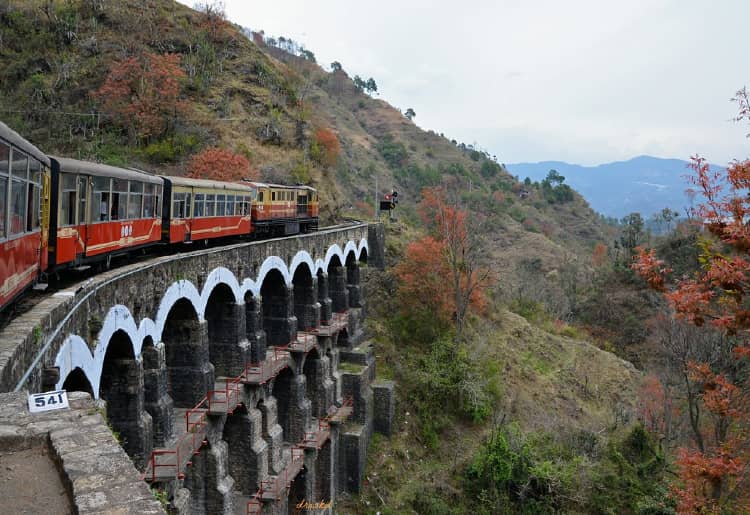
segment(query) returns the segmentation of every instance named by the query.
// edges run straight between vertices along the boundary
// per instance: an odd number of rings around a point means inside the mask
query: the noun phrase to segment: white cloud
[[[729,123],[736,109],[728,100],[737,89],[750,82],[741,39],[750,13],[750,3],[745,0],[710,2],[699,0],[633,0],[626,2],[591,0],[534,0],[466,1],[388,0],[367,3],[337,0],[270,2],[225,1],[230,20],[271,34],[291,37],[315,52],[322,65],[338,59],[350,74],[376,78],[382,97],[400,109],[414,107],[419,125],[470,143],[475,141],[507,162],[564,159],[586,164],[625,158],[644,153],[683,158],[700,151],[716,163],[747,155],[746,126]]]

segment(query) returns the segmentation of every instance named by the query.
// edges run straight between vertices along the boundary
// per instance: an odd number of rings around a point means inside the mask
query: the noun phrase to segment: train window
[[[41,190],[39,186],[32,183],[28,183],[27,223],[26,231],[34,231],[40,227],[40,192]]]
[[[205,216],[209,217],[211,216],[215,216],[215,194],[206,194],[205,212]]]
[[[5,224],[7,208],[7,196],[8,178],[4,176],[0,175],[0,238],[6,238],[6,229]]]
[[[154,188],[154,217],[161,217],[161,205],[160,201],[162,192],[162,188],[161,185],[155,185]]]
[[[25,181],[28,180],[28,157],[24,153],[14,149],[13,153],[12,166],[12,172],[13,178]]]
[[[154,184],[144,184],[143,197],[143,218],[151,218],[155,217],[154,202]]]
[[[228,216],[233,216],[234,214],[235,195],[227,195],[226,198],[226,207],[225,214]]]
[[[205,194],[197,193],[196,192],[194,200],[194,217],[203,217],[205,212]]]
[[[24,232],[25,226],[25,218],[27,203],[27,193],[26,182],[13,178],[11,186],[10,211],[10,228],[9,233],[12,235]]]
[[[271,200],[274,201],[276,200],[276,193],[277,192],[273,191],[271,193]]]
[[[91,223],[105,221],[109,220],[110,193],[111,181],[109,178],[101,177],[93,177],[92,182],[92,188],[93,192],[92,197],[92,202],[90,208],[91,211],[90,218]]]
[[[225,195],[216,195],[216,200],[215,215],[218,216],[224,216],[225,210]]]
[[[190,218],[192,209],[191,210],[192,205],[192,201],[191,200],[192,194],[190,193],[186,193],[185,200],[185,216],[186,218]]]
[[[87,199],[88,195],[87,192],[88,178],[84,176],[79,177],[78,186],[79,190],[78,199],[79,203],[78,214],[78,223],[82,225],[86,225],[86,215]]]
[[[185,218],[185,192],[173,193],[173,203],[172,214],[173,218]]]
[[[260,192],[258,192],[257,197],[258,202],[262,203],[264,198],[264,192],[262,191]]]
[[[123,220],[127,218],[128,181],[124,179],[118,179],[113,179],[112,194],[111,219],[114,220]]]
[[[29,165],[30,177],[30,181],[37,185],[41,186],[42,178],[41,163],[35,159],[31,159]]]
[[[141,218],[142,214],[143,194],[143,183],[135,181],[130,181],[129,186],[129,192],[127,208],[127,219],[136,219]]]
[[[75,213],[77,198],[77,185],[76,187],[77,176],[69,173],[63,173],[61,176],[60,214],[59,213],[61,225],[75,225]]]

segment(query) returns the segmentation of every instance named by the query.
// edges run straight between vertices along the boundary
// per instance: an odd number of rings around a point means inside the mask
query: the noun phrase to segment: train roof
[[[173,185],[200,188],[241,191],[252,192],[256,189],[246,183],[238,183],[226,182],[203,179],[199,179],[173,176],[163,176],[164,179],[171,181]]]
[[[50,156],[60,164],[61,171],[66,172],[72,172],[86,174],[99,177],[111,177],[121,179],[133,180],[162,185],[164,180],[160,177],[143,171],[121,168],[99,163],[84,161],[62,157]]]
[[[49,157],[36,147],[17,133],[12,129],[2,122],[0,122],[0,139],[5,140],[13,146],[18,148],[48,166],[51,165]]]
[[[257,188],[268,188],[291,189],[303,189],[312,191],[316,191],[316,189],[312,187],[304,185],[285,185],[268,183],[254,182],[247,182],[253,185]]]

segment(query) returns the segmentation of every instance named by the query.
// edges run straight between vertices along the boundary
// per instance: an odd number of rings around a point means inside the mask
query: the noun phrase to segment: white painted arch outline
[[[59,379],[55,389],[60,389],[70,373],[77,368],[81,369],[91,385],[94,397],[98,399],[104,360],[112,336],[118,331],[122,331],[129,337],[135,358],[140,359],[143,342],[149,336],[153,342],[160,342],[167,318],[174,305],[183,298],[189,301],[201,322],[205,320],[205,313],[208,300],[214,289],[222,284],[230,288],[237,304],[244,304],[244,297],[247,292],[258,298],[264,279],[273,270],[280,272],[287,286],[292,288],[292,280],[297,269],[302,264],[306,264],[314,277],[320,271],[325,272],[334,256],[338,257],[343,266],[349,253],[353,251],[357,260],[361,258],[363,250],[369,255],[368,241],[363,238],[358,244],[353,241],[347,242],[343,251],[337,243],[329,246],[324,259],[314,260],[307,251],[300,251],[293,257],[289,266],[279,256],[268,256],[259,268],[257,279],[246,278],[240,283],[232,272],[224,267],[218,267],[210,272],[200,292],[192,282],[183,279],[172,283],[163,295],[158,307],[155,321],[147,317],[137,324],[129,309],[123,305],[114,305],[108,312],[102,324],[92,353],[84,338],[75,334],[68,335],[56,356],[55,366],[59,368]]]

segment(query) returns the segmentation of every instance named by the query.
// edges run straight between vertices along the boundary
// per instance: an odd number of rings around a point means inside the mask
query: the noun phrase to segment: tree
[[[730,336],[738,336],[729,363],[690,359],[685,366],[689,382],[695,385],[693,410],[705,410],[705,415],[701,420],[699,411],[691,414],[694,436],[693,445],[680,448],[677,462],[680,481],[673,487],[680,513],[737,513],[750,511],[750,468],[747,443],[750,432],[750,388],[747,377],[748,359],[750,350],[746,340],[750,330],[750,300],[747,296],[750,286],[750,227],[746,223],[750,208],[747,190],[750,185],[750,160],[735,161],[725,170],[711,170],[705,158],[693,156],[690,165],[695,175],[690,180],[706,200],[695,209],[696,219],[704,220],[710,237],[699,241],[701,267],[690,276],[673,281],[668,266],[649,249],[640,248],[633,267],[654,288],[663,292],[677,315],[699,327],[709,324]],[[747,95],[743,87],[734,99],[740,105],[737,120],[749,119]]]
[[[406,110],[405,115],[411,122],[416,115],[416,114],[413,108],[412,109],[411,107]]]
[[[433,258],[440,269],[449,272],[441,279],[441,287],[447,290],[450,297],[450,306],[456,330],[455,341],[460,341],[462,337],[467,315],[470,310],[482,311],[486,305],[484,291],[491,281],[490,269],[482,265],[486,253],[481,236],[482,232],[476,227],[469,227],[468,212],[460,207],[455,191],[453,196],[449,196],[448,192],[440,187],[423,189],[423,198],[418,207],[420,215],[431,234],[431,238],[440,246]],[[430,297],[419,297],[423,299]]]
[[[179,99],[180,81],[186,74],[180,67],[180,55],[146,53],[138,57],[128,57],[113,63],[103,85],[91,95],[100,102],[103,112],[111,116],[114,123],[127,130],[131,143],[135,144],[149,138],[162,136],[169,127],[169,122],[185,107]]]
[[[319,128],[314,135],[310,151],[312,159],[325,166],[332,166],[336,164],[341,151],[341,147],[338,139],[335,133],[330,128]]]
[[[336,72],[344,70],[343,69],[341,63],[337,61],[333,61],[330,66],[332,71],[332,72]]]
[[[361,92],[365,90],[367,84],[359,75],[355,75],[353,79],[354,85],[358,92]]]
[[[365,87],[368,93],[377,93],[378,89],[375,81],[372,77],[367,80]]]
[[[627,257],[628,258],[635,253],[635,249],[642,243],[644,223],[640,213],[635,212],[629,214],[621,220],[622,228],[622,233],[620,237],[620,242],[623,248],[627,249],[629,253]]]
[[[189,177],[196,178],[224,181],[234,181],[238,182],[244,179],[258,179],[258,171],[251,169],[249,160],[245,156],[234,153],[228,150],[216,147],[211,147],[193,156],[188,166]]]

